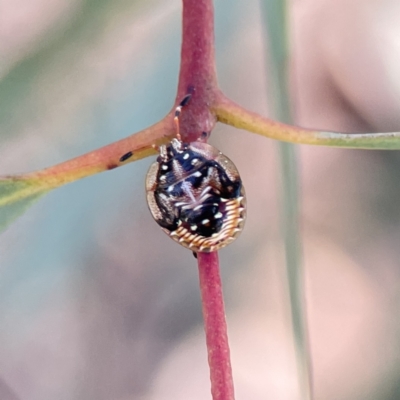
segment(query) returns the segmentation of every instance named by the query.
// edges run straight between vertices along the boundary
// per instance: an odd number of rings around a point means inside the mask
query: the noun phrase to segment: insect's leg
[[[187,94],[176,108],[175,110],[174,121],[174,122],[176,126],[176,136],[179,141],[181,141],[181,138],[179,126],[179,118],[183,107],[187,105],[190,100],[191,96],[191,94]]]

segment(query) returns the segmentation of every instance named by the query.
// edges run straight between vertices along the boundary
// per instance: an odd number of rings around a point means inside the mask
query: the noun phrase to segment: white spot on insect
[[[205,225],[209,223],[211,221],[208,219],[204,219],[203,221],[202,219],[202,224]]]
[[[192,166],[193,165],[196,165],[199,161],[199,159],[195,158],[191,161]]]
[[[185,153],[183,157],[184,160],[186,160],[190,157],[189,153]]]
[[[196,231],[197,229],[197,225],[191,225],[190,227],[191,231]]]
[[[168,171],[168,166],[167,165],[163,165],[161,166],[162,170],[166,171],[167,169]]]
[[[217,215],[216,213],[214,217],[217,219],[221,218],[223,215],[221,212],[218,212]]]
[[[159,179],[163,181],[164,180],[166,180],[166,175],[161,175]]]
[[[202,175],[203,174],[199,171],[197,171],[192,175],[195,177],[201,177]]]
[[[167,189],[168,192],[172,192],[174,188],[173,184],[172,186],[171,184]]]
[[[215,169],[213,166],[209,166],[207,169],[207,174],[208,176],[217,175],[218,177],[218,171],[216,174],[214,173]]]

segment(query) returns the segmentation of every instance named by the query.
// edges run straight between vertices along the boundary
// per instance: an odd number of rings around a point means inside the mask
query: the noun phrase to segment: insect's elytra
[[[237,169],[231,160],[214,147],[206,143],[199,142],[185,143],[176,138],[169,144],[160,147],[160,154],[156,162],[152,164],[147,174],[146,181],[147,200],[151,213],[156,221],[171,238],[194,252],[213,252],[231,243],[240,233],[244,224],[246,215],[245,204],[245,192]]]

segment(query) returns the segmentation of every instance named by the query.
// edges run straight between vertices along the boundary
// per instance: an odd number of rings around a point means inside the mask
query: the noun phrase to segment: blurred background
[[[59,188],[42,199],[0,236],[0,400],[197,400],[210,398],[210,386],[195,258],[161,232],[148,213],[144,192],[144,177],[151,158]],[[31,171],[55,164],[124,137],[161,119],[173,105],[179,67],[181,2],[152,0],[0,0],[0,175]],[[399,400],[400,213],[399,152],[345,150],[300,146],[300,160],[302,227],[307,285],[307,301],[317,400]],[[248,221],[240,240],[220,253],[237,399],[297,400],[294,357],[279,229],[279,174],[276,142],[219,124],[209,141],[234,160],[240,171],[248,196]],[[297,124],[307,127],[350,132],[400,131],[400,3],[396,0],[293,0],[290,4],[292,55],[292,95]],[[221,87],[228,96],[250,109],[268,116],[268,76],[260,1],[215,1],[217,66]]]

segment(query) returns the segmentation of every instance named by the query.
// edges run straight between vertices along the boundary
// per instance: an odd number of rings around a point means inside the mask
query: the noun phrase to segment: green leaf
[[[0,232],[4,231],[9,225],[12,222],[21,215],[41,197],[49,191],[49,189],[42,186],[35,180],[22,179],[13,177],[11,178],[0,179]]]

